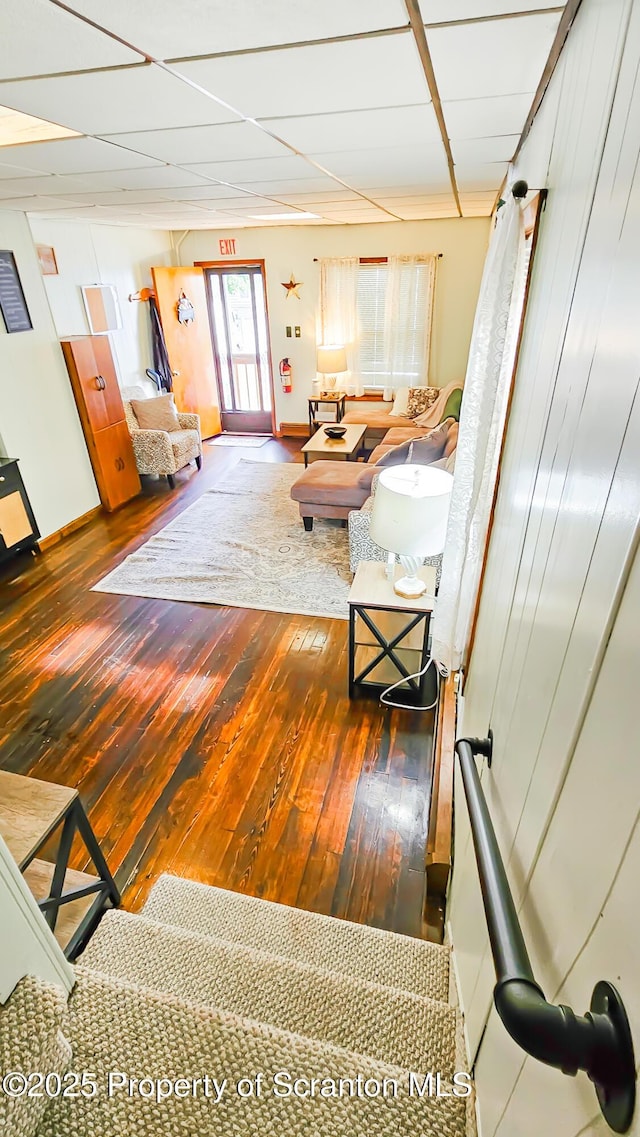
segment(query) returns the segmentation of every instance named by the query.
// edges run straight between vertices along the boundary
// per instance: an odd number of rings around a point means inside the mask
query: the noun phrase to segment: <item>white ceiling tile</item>
[[[559,12],[432,29],[427,36],[441,100],[468,99],[529,92],[536,89],[550,51],[560,18]]]
[[[282,201],[294,204],[320,204],[324,202],[337,202],[358,201],[362,199],[356,194],[348,190],[340,189],[338,183],[335,183],[337,189],[314,193],[307,191],[295,193],[283,193],[278,195]]]
[[[311,178],[316,171],[314,167],[303,158],[283,151],[284,156],[268,158],[246,159],[235,161],[221,161],[190,164],[188,168],[196,172],[218,180],[238,184],[250,184],[257,181],[299,179]]]
[[[424,103],[419,105],[329,114],[265,120],[265,125],[274,133],[304,153],[311,153],[379,147],[409,145],[433,145],[440,141],[440,131],[432,105]]]
[[[455,163],[461,165],[511,161],[520,138],[519,134],[463,140],[452,142],[452,152]]]
[[[481,18],[507,14],[517,11],[529,11],[553,7],[564,7],[564,0],[556,4],[546,3],[542,0],[419,0],[420,12],[425,23],[437,23],[455,20],[464,20]]]
[[[269,196],[278,196],[282,193],[311,191],[312,192],[325,190],[329,187],[334,187],[339,190],[343,188],[339,183],[328,177],[320,175],[316,178],[304,179],[271,179],[259,180],[243,183],[238,179],[233,180],[234,186],[241,188],[245,184],[247,189]]]
[[[255,118],[310,114],[415,104],[429,100],[428,89],[413,36],[409,31],[375,38],[306,46],[176,64],[175,69],[248,116]]]
[[[446,192],[451,186],[443,147],[426,150],[411,147],[396,147],[384,149],[356,150],[349,152],[318,154],[313,156],[321,165],[356,189],[379,185],[381,181],[395,179],[400,184],[419,183],[425,191]]]
[[[130,169],[159,165],[155,160],[146,156],[100,140],[91,138],[76,138],[29,144],[10,147],[12,160],[30,170],[39,170],[46,173],[67,174],[80,174],[122,169]]]
[[[0,181],[0,197],[8,198],[34,194],[50,196],[61,195],[77,200],[79,196],[73,191],[77,189],[81,194],[89,191],[91,187],[80,179],[68,178],[52,175],[33,175],[21,178],[4,179]]]
[[[184,56],[219,53],[283,43],[358,33],[408,24],[406,9],[401,0],[326,0],[319,4],[304,0],[235,0],[191,0],[182,7],[173,0],[108,0],[70,0],[69,6],[117,34],[155,58],[162,59]]]
[[[29,212],[53,209],[59,210],[76,209],[80,208],[77,202],[58,197],[49,197],[42,195],[32,195],[9,199],[2,199],[0,203],[0,209],[17,210],[25,212]]]
[[[468,139],[493,135],[521,133],[531,106],[535,91],[522,94],[499,96],[475,99],[463,99],[443,102],[443,111],[448,135],[451,140]]]
[[[144,64],[135,67],[8,83],[0,86],[0,101],[3,105],[87,134],[97,135],[221,123],[237,120],[237,116],[211,98],[154,64]]]
[[[507,163],[489,163],[491,164],[455,165],[455,174],[458,187],[461,192],[493,189],[497,192],[507,172],[508,167]]]
[[[78,193],[73,195],[74,200],[106,207],[116,206],[121,210],[128,212],[136,206],[145,203],[172,200],[171,191],[151,190],[96,190],[86,193]]]
[[[2,29],[0,40],[0,79],[22,78],[28,76],[112,66],[140,61],[140,55],[58,7],[40,0],[0,0],[0,25]]]
[[[18,166],[3,162],[0,166],[0,180],[9,179],[15,179],[29,177],[45,176],[45,174]],[[14,147],[0,147],[0,155],[8,157]]]
[[[183,129],[160,130],[110,135],[107,140],[169,163],[188,165],[217,161],[284,156],[290,153],[287,149],[253,124],[246,122],[237,122],[220,125],[190,127]]]
[[[150,169],[143,169],[117,170],[99,175],[102,187],[106,189],[144,189],[185,187],[207,185],[207,180],[192,172],[168,165],[157,165]]]

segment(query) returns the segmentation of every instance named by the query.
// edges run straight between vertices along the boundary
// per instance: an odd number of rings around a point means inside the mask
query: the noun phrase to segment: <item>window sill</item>
[[[383,401],[383,395],[379,392],[372,393],[359,396],[346,396],[346,401],[350,402],[359,401],[365,401],[369,402],[374,401],[374,402]]]

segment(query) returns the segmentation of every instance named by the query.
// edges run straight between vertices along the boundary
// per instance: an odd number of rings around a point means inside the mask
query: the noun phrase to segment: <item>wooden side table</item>
[[[345,408],[346,393],[342,392],[328,392],[318,396],[308,396],[309,420],[309,438],[311,435],[324,424],[316,419],[320,405],[329,405],[335,407],[336,415],[335,421],[338,423],[344,418]]]
[[[107,904],[120,905],[120,895],[85,812],[76,789],[42,781],[0,770],[0,832],[66,957],[71,960],[78,954]],[[68,869],[68,862],[75,835],[80,836],[98,875]],[[62,827],[55,863],[35,857],[55,831]]]
[[[423,567],[418,574],[427,585],[427,592],[421,597],[409,600],[397,595],[385,574],[385,562],[359,562],[349,596],[349,698],[359,693],[376,695],[399,680],[406,680],[393,692],[393,699],[409,706],[424,706],[435,699],[434,680],[431,668],[419,680],[408,678],[425,667],[428,657],[428,642],[436,579],[435,568]],[[402,574],[402,567],[398,564],[395,568],[396,577]]]

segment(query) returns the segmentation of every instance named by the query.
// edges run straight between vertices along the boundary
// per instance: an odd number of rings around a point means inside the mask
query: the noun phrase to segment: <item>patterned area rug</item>
[[[276,464],[242,459],[216,488],[209,491],[94,586],[94,591],[346,619],[348,615],[347,600],[351,578],[348,561],[348,534],[337,521],[317,521],[311,534],[304,531],[297,504],[289,496],[291,486],[301,473],[299,464]]]

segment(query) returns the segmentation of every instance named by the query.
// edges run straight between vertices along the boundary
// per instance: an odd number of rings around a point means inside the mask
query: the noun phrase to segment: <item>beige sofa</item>
[[[312,531],[314,518],[328,518],[339,519],[346,522],[352,510],[360,510],[369,497],[373,479],[383,467],[378,464],[391,449],[406,442],[424,439],[431,432],[414,427],[396,427],[387,432],[382,442],[374,450],[366,463],[338,461],[315,461],[306,468],[291,488],[291,497],[298,503],[305,530]],[[458,422],[448,418],[446,428],[433,449],[433,462],[444,465],[449,469],[453,469],[457,444]],[[415,461],[420,462],[426,461],[426,457],[416,455]]]

